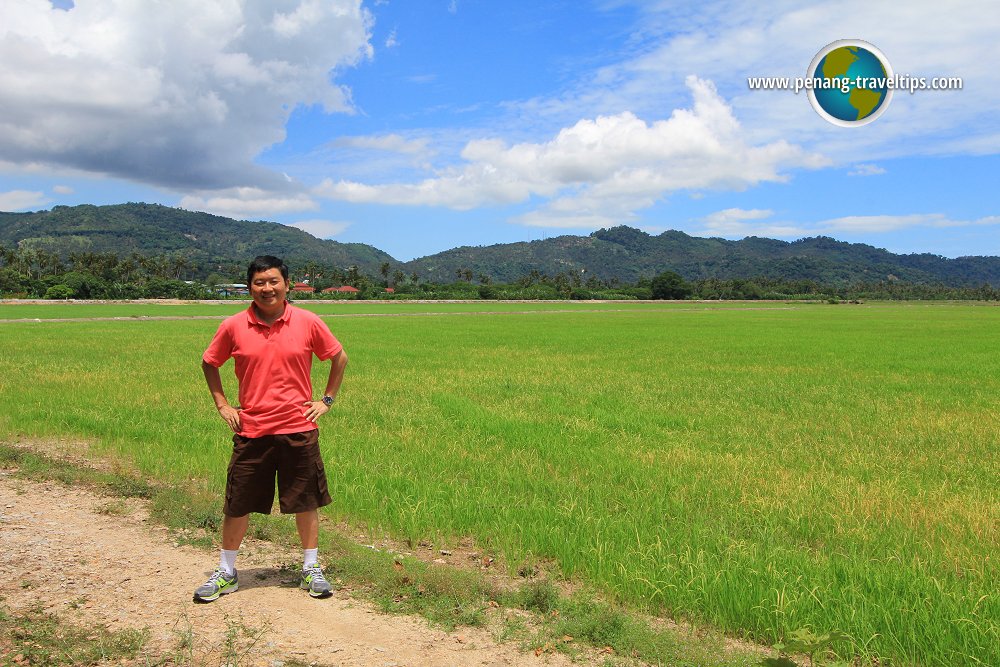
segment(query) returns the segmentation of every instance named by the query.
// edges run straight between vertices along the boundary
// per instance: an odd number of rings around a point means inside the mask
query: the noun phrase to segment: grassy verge
[[[728,648],[722,634],[705,629],[656,628],[647,621],[601,600],[593,592],[562,593],[550,578],[536,578],[537,570],[522,571],[521,578],[490,577],[482,572],[439,565],[390,549],[375,549],[358,544],[333,530],[323,529],[321,546],[330,578],[360,598],[374,602],[385,613],[417,614],[446,629],[467,626],[487,628],[498,642],[517,642],[522,649],[538,654],[557,651],[577,657],[597,655],[606,666],[642,663],[661,665],[691,665],[737,667],[759,664],[760,655],[752,650]],[[104,471],[0,443],[0,468],[14,469],[16,478],[84,486],[110,498],[101,511],[119,514],[120,498],[148,499],[152,518],[174,530],[174,540],[211,549],[219,526],[218,498],[202,492],[146,483],[123,471]],[[96,664],[102,660],[134,657],[142,647],[147,635],[133,631],[112,633],[100,628],[81,629],[35,609],[13,615],[0,607],[0,648],[12,657],[4,665],[69,664]],[[288,546],[297,544],[293,523],[277,517],[255,517],[252,536]],[[261,629],[231,627],[226,635],[235,645],[253,646],[249,639]]]
[[[52,615],[44,612],[39,606],[16,612],[7,609],[0,599],[0,665],[6,666],[63,665],[98,665],[136,657],[148,637],[147,633],[133,630],[110,631],[102,626],[80,626],[64,622]]]

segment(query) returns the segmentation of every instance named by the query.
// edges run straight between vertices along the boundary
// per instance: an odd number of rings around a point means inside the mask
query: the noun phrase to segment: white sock
[[[233,550],[228,550],[222,549],[220,555],[220,568],[226,571],[230,575],[235,574],[235,565],[239,551],[239,549]]]
[[[311,565],[318,563],[318,548],[311,549],[303,549],[303,569]]]

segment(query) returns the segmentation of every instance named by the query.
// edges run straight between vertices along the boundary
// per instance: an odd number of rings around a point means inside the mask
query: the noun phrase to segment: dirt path
[[[191,547],[175,544],[167,530],[152,523],[142,502],[113,500],[55,483],[32,483],[16,478],[0,469],[0,594],[8,608],[17,610],[41,601],[46,610],[76,624],[104,623],[112,629],[149,627],[150,639],[144,650],[156,658],[179,653],[183,635],[191,636],[194,664],[218,666],[222,661],[224,640],[239,624],[265,632],[244,663],[277,667],[289,662],[376,667],[429,667],[490,665],[563,666],[571,664],[568,658],[558,654],[526,655],[510,644],[497,644],[487,630],[464,628],[451,633],[432,628],[423,619],[379,614],[370,604],[351,599],[344,591],[327,600],[314,600],[292,585],[298,581],[278,570],[279,565],[295,562],[299,554],[280,550],[272,544],[248,541],[240,555],[240,590],[208,605],[191,603],[192,592],[216,564],[216,555]]]

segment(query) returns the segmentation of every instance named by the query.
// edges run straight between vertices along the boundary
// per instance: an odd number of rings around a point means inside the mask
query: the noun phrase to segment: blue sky
[[[24,211],[84,203],[154,202],[251,220],[272,220],[340,241],[369,243],[404,261],[459,246],[531,240],[625,224],[656,234],[667,229],[734,239],[752,235],[791,240],[820,234],[904,253],[929,252],[947,256],[1000,255],[1000,69],[1000,7],[989,2],[709,2],[410,0],[180,0],[156,4],[140,0],[4,0],[0,13],[0,211]],[[962,89],[895,93],[883,116],[863,127],[835,127],[812,110],[805,92],[748,89],[748,76],[802,76],[818,50],[838,39],[864,39],[882,50],[897,75],[962,78]]]

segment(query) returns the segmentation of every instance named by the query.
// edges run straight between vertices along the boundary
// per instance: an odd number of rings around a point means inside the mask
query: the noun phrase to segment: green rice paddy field
[[[689,619],[769,643],[798,628],[846,632],[854,653],[907,665],[1000,665],[1000,307],[948,304],[731,304],[719,307],[693,304],[321,304],[310,306],[324,316],[351,356],[344,387],[335,409],[320,424],[335,505],[325,508],[333,518],[443,545],[467,535],[515,565],[526,559],[550,560],[565,574],[632,608]],[[223,489],[228,436],[204,386],[199,359],[218,323],[211,319],[80,321],[0,322],[0,438],[83,438],[98,455],[122,460],[154,479],[217,490]],[[0,319],[220,315],[235,312],[241,305],[113,305],[1,305]],[[222,372],[235,403],[232,362]],[[321,387],[328,366],[315,368],[314,386]],[[421,316],[364,317],[375,312]]]

